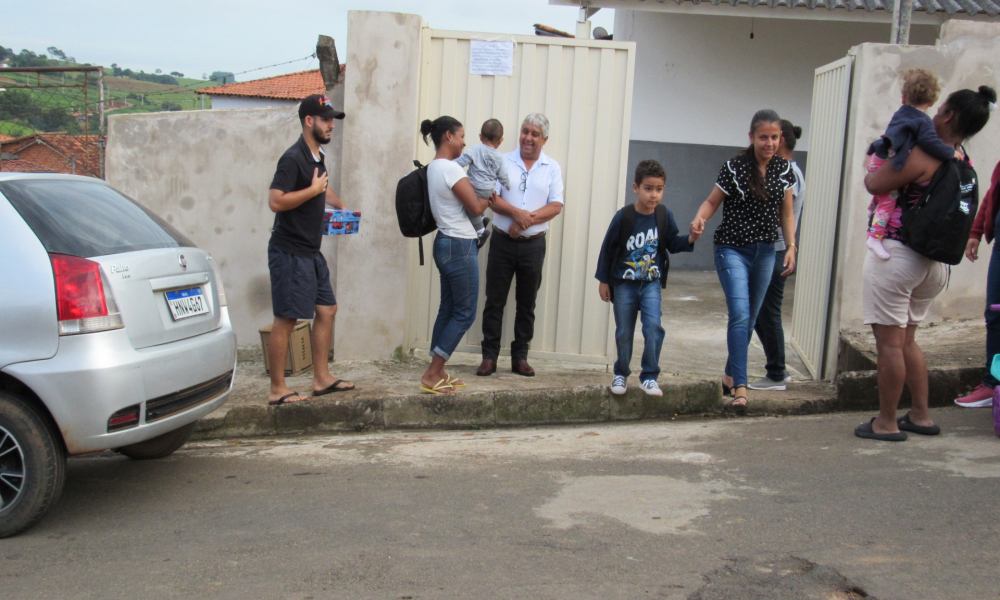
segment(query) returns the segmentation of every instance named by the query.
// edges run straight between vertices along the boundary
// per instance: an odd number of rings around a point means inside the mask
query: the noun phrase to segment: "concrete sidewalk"
[[[726,359],[726,307],[715,272],[672,272],[663,300],[663,325],[667,332],[660,363],[663,397],[646,396],[637,386],[642,344],[641,332],[637,329],[629,391],[623,396],[612,396],[608,388],[612,375],[609,366],[557,361],[530,360],[538,376],[527,378],[511,373],[509,358],[501,357],[497,373],[489,377],[474,376],[481,356],[457,352],[449,363],[449,372],[469,384],[458,394],[433,396],[419,392],[419,379],[429,359],[420,351],[399,361],[337,361],[330,367],[334,375],[357,384],[357,391],[335,393],[305,402],[277,407],[267,407],[268,382],[259,346],[242,348],[233,393],[225,406],[200,422],[195,435],[199,439],[379,428],[481,428],[526,425],[585,423],[674,417],[680,415],[724,415],[724,402],[719,381]],[[875,410],[878,405],[874,341],[870,332],[853,332],[841,337],[841,373],[835,382],[813,382],[792,347],[786,349],[788,368],[794,379],[783,392],[750,391],[749,415],[797,415],[849,410]],[[944,406],[979,383],[985,348],[985,331],[981,322],[948,322],[920,329],[917,337],[929,359],[932,406]],[[749,351],[748,370],[751,381],[764,376],[764,354],[755,336]],[[290,387],[308,395],[311,390],[311,371],[287,379]],[[794,276],[786,287],[785,323],[789,325],[794,294]]]

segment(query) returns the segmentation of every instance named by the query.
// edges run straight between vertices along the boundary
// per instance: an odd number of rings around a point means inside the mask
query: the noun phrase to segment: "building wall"
[[[751,19],[738,17],[616,10],[614,39],[637,42],[632,128],[629,161],[630,172],[644,158],[658,158],[668,172],[666,200],[680,223],[688,223],[710,192],[722,163],[746,145],[749,122],[756,109],[773,108],[783,117],[804,128],[797,149],[797,159],[804,170],[808,143],[814,69],[844,57],[851,47],[863,42],[888,40],[889,24],[765,18],[752,20],[754,39],[750,39]],[[679,255],[671,260],[673,269],[713,269],[711,236],[722,217],[718,215],[711,220],[705,237],[692,255]],[[912,44],[934,44],[937,34],[936,26],[914,25],[911,36]]]
[[[302,133],[294,107],[245,110],[211,110],[122,115],[110,115],[106,157],[107,182],[167,220],[216,259],[222,273],[231,317],[240,345],[259,345],[258,329],[273,320],[266,250],[274,217],[267,205],[268,192],[278,158]],[[339,138],[342,131],[339,121],[332,143],[326,147],[331,188],[339,193]],[[334,272],[337,257],[334,240],[324,239],[322,251]]]
[[[209,95],[211,98],[211,108],[217,110],[247,109],[277,107],[294,106],[298,106],[298,101],[247,97],[215,95]]]
[[[939,105],[948,93],[964,88],[975,89],[984,84],[1000,90],[1000,78],[994,66],[1000,62],[1000,25],[955,21],[951,21],[942,28],[942,47],[904,47],[885,44],[865,44],[856,49],[855,73],[853,87],[839,231],[831,322],[842,330],[864,329],[861,299],[863,262],[867,253],[865,242],[869,196],[864,187],[864,159],[866,150],[871,141],[881,134],[897,106],[885,98],[895,99],[900,92],[899,71],[918,66],[931,69],[940,76],[943,92]],[[928,320],[934,322],[946,319],[981,319],[985,304],[985,284],[991,248],[983,241],[977,263],[963,262],[952,268],[948,287],[934,302]],[[980,180],[980,197],[986,194],[991,174],[1000,157],[1000,117],[995,111],[984,130],[967,142],[966,148],[975,162]]]

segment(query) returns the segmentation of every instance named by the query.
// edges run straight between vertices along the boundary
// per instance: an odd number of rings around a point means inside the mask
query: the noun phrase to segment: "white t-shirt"
[[[477,239],[477,234],[462,203],[455,195],[452,190],[455,184],[467,177],[465,170],[453,161],[442,159],[435,159],[427,167],[428,189],[431,209],[439,231],[443,234],[451,237],[465,239]]]

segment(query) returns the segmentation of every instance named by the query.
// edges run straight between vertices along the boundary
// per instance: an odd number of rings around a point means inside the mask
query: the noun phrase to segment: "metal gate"
[[[493,117],[503,122],[506,138],[499,151],[516,150],[521,120],[529,113],[543,112],[550,120],[550,134],[544,152],[561,164],[565,185],[563,213],[550,223],[542,285],[537,297],[535,329],[531,357],[605,363],[611,362],[614,355],[613,323],[609,305],[600,300],[594,275],[601,242],[612,215],[624,205],[635,52],[635,43],[529,36],[506,36],[425,29],[423,33],[418,120],[450,114],[466,126],[468,144],[475,143],[482,122]],[[407,342],[410,348],[427,348],[439,303],[439,276],[431,261],[421,267],[416,259],[415,241],[410,254]],[[512,76],[470,75],[471,40],[512,41],[514,45]],[[482,310],[484,303],[487,246],[480,253],[480,289],[477,321],[459,345],[459,351],[480,352]],[[508,353],[513,333],[514,310],[513,285],[504,318],[503,353]],[[435,153],[417,137],[416,158],[426,164]]]
[[[839,208],[842,195],[842,180],[853,62],[854,58],[849,56],[816,70],[811,111],[809,159],[806,177],[806,201],[803,205],[801,221],[801,239],[804,243],[797,269],[791,342],[814,379],[822,379],[824,375],[825,352],[829,330],[829,309]]]

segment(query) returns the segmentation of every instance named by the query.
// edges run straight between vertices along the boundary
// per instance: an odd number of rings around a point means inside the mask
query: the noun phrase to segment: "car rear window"
[[[40,240],[48,252],[77,256],[86,258],[149,249],[194,246],[187,238],[154,214],[117,191],[102,183],[72,180],[19,179],[0,182],[0,191],[7,198]]]

